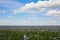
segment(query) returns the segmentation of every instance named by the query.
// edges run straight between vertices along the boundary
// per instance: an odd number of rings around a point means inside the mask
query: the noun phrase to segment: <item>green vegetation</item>
[[[26,30],[24,31],[16,30],[0,30],[0,40],[24,40],[24,34],[25,36],[25,33],[28,38],[28,40],[57,40],[55,39],[60,40],[59,36],[59,32],[49,31],[45,31],[33,30],[28,30],[30,31]]]

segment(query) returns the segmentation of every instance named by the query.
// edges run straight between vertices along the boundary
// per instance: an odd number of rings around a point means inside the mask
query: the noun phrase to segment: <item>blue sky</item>
[[[60,2],[59,4],[60,0],[0,0],[0,25],[60,25]]]

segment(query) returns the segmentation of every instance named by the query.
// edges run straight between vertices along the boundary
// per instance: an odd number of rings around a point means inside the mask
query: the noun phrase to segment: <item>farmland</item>
[[[27,38],[27,40],[60,40],[60,30],[59,30],[56,28],[57,29],[53,28],[48,28],[42,27],[44,28],[38,27],[24,27],[26,28],[22,27],[24,28],[19,27],[21,28],[17,27],[19,28],[14,27],[16,28],[9,26],[11,27],[6,27],[4,26],[3,29],[1,26],[0,29],[1,27],[0,32],[0,40],[24,40],[24,34]],[[4,30],[4,27],[6,28]],[[13,28],[14,28],[14,29],[13,30]]]

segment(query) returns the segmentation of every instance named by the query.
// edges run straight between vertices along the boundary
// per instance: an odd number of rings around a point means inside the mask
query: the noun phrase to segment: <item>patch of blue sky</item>
[[[21,19],[26,19],[24,20],[29,19],[29,17],[33,17],[31,18],[36,17],[27,13],[21,13],[19,14],[12,15],[16,18]]]
[[[20,3],[15,1],[9,0],[11,1],[0,1],[1,3],[0,2],[0,7],[3,7],[9,9],[15,9],[20,8],[23,4]]]
[[[33,2],[35,2],[35,4],[38,0],[13,0],[24,4],[28,3]]]
[[[4,18],[11,15],[11,12],[5,10],[5,12],[3,12],[3,9],[1,13],[0,11],[0,18]]]
[[[43,1],[50,1],[48,0],[40,0]]]

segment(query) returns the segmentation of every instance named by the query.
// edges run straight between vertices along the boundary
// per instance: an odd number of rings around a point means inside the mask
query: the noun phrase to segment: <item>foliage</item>
[[[59,32],[51,31],[44,31],[32,30],[27,30],[23,31],[17,30],[0,30],[0,40],[24,40],[24,34],[25,36],[25,33],[28,38],[28,40],[54,40],[55,37],[57,40],[60,40],[59,36]]]

